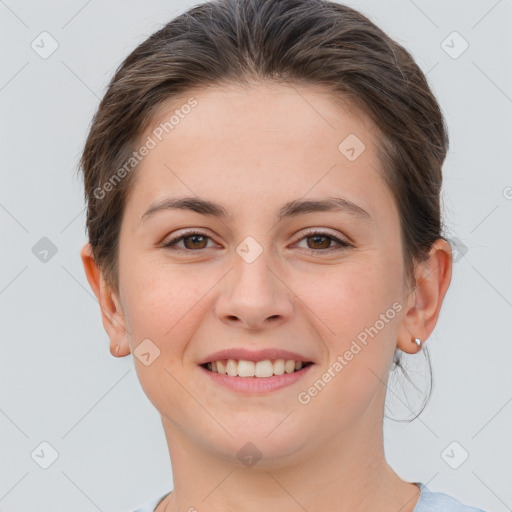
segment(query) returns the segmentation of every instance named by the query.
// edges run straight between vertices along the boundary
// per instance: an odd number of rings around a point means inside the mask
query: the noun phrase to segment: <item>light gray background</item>
[[[80,0],[47,2],[0,0],[0,80],[1,158],[0,211],[1,231],[0,300],[1,315],[0,404],[0,511],[129,511],[172,488],[171,467],[159,416],[139,386],[131,355],[117,360],[110,355],[108,339],[101,324],[99,308],[85,277],[78,251],[86,241],[83,193],[75,171],[89,123],[116,67],[132,49],[163,24],[195,3],[175,0],[119,1]],[[425,482],[432,490],[448,492],[460,500],[490,511],[512,510],[512,339],[509,327],[512,316],[512,175],[509,156],[512,143],[512,2],[508,0],[454,1],[364,0],[346,2],[364,13],[411,52],[427,75],[447,119],[452,144],[444,169],[444,213],[450,236],[463,242],[468,251],[455,263],[453,277],[437,327],[428,342],[434,371],[434,392],[426,411],[412,423],[385,421],[385,444],[388,461],[404,479]],[[30,46],[43,30],[49,32],[60,46],[51,56],[43,60]],[[42,469],[30,455],[45,440],[60,454],[48,469]],[[456,60],[446,53],[441,43],[456,30],[470,45]],[[44,264],[31,250],[42,237],[48,237],[59,251]],[[398,396],[400,384],[390,392],[390,417],[411,417]],[[454,441],[460,444],[450,454],[455,461],[465,449],[470,456],[457,470],[449,466],[441,454]]]

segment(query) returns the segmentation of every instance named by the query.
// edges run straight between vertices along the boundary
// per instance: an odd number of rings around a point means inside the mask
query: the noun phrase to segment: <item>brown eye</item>
[[[320,254],[329,252],[342,250],[352,246],[353,245],[340,239],[326,232],[319,231],[315,231],[310,233],[306,233],[304,237],[299,241],[306,240],[307,247],[303,247],[311,253],[320,253]],[[332,242],[336,242],[334,246],[331,245]]]
[[[326,249],[330,247],[330,245],[332,238],[327,236],[319,235],[315,235],[306,237],[304,237],[310,240],[313,240],[313,247],[308,246],[309,248],[314,249]]]
[[[187,236],[182,238],[184,242],[185,247],[189,249],[201,249],[206,247],[205,241],[208,239],[202,235],[200,235],[196,234],[196,235]],[[187,241],[191,242],[189,243],[191,244],[187,245]]]
[[[207,248],[207,243],[210,238],[205,234],[200,232],[190,231],[192,232],[187,232],[179,236],[172,239],[163,246],[169,248],[170,248],[179,252],[188,252],[195,251]],[[183,246],[178,246],[178,243],[183,241]]]

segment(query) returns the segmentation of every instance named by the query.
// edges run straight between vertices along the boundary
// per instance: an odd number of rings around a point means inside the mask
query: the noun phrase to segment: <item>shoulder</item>
[[[452,496],[442,492],[436,492],[430,491],[423,483],[418,483],[421,490],[419,499],[413,512],[486,512],[481,509],[469,506],[461,502]]]
[[[155,509],[162,500],[170,494],[170,492],[166,494],[165,495],[154,498],[150,501],[145,504],[141,507],[133,511],[134,512],[154,512]]]
[[[445,493],[439,492],[434,492],[430,490],[423,483],[417,483],[421,490],[419,499],[415,507],[413,512],[485,512],[484,510],[466,505],[455,498]],[[169,493],[162,496],[156,497],[141,507],[132,512],[153,512],[158,505]]]

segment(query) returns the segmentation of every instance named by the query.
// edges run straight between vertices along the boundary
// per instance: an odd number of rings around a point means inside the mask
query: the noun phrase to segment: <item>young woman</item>
[[[113,356],[132,355],[142,388],[161,416],[173,469],[174,491],[154,499],[138,511],[401,511],[477,511],[446,494],[431,492],[423,483],[403,481],[386,462],[383,445],[383,415],[389,373],[400,366],[400,353],[419,353],[435,326],[452,275],[451,247],[441,231],[440,192],[448,139],[442,114],[423,74],[408,52],[361,14],[343,5],[319,0],[211,0],[174,19],[136,48],[117,70],[93,120],[81,161],[87,204],[88,241],[81,254],[87,278],[101,306],[103,324],[110,338]]]

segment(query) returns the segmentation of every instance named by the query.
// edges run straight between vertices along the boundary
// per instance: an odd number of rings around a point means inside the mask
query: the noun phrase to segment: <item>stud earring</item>
[[[421,343],[422,343],[420,339],[418,338],[414,338],[413,342],[414,341],[418,346],[419,347],[421,347]]]

